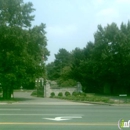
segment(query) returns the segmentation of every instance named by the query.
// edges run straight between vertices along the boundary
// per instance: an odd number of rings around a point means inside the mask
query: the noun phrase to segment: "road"
[[[119,106],[98,105],[81,103],[77,103],[64,100],[54,99],[50,99],[30,97],[28,92],[24,92],[20,93],[17,92],[16,96],[18,101],[10,104],[11,103],[4,103],[0,104],[0,130],[118,130],[117,123],[120,118],[125,119],[127,122],[130,118],[130,111],[129,106],[125,106],[117,105]],[[25,97],[21,97],[19,96],[24,96]]]

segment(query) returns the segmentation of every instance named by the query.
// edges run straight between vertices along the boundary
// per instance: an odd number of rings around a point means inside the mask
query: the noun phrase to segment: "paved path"
[[[64,100],[59,99],[47,98],[37,97],[31,96],[31,91],[27,91],[21,92],[23,91],[19,92],[21,91],[17,92],[14,92],[14,99],[17,101],[13,103],[18,104],[18,103],[21,104],[39,104],[54,105],[91,105],[93,104],[85,103],[80,103]]]

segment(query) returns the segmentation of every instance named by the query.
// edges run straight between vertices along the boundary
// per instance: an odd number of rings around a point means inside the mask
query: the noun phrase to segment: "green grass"
[[[113,104],[116,103],[114,104],[124,103],[128,103],[126,104],[130,103],[130,99],[128,98],[127,102],[125,100],[118,98],[120,97],[115,97],[117,98],[116,101],[113,97],[101,95],[93,94],[86,94],[82,93],[80,94],[81,93],[77,94],[71,95],[64,97],[66,96],[62,97],[64,96],[56,96],[52,98],[58,98],[68,100],[76,101],[79,102],[77,101],[82,102],[93,102],[108,103]]]

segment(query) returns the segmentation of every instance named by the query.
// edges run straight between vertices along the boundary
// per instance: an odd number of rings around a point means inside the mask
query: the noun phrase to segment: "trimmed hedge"
[[[65,94],[66,97],[71,95],[70,92],[66,91]]]
[[[63,95],[62,91],[61,93],[60,91],[58,94],[59,97],[62,97]]]
[[[55,95],[55,93],[53,92],[49,95],[52,97],[56,96]]]
[[[73,92],[72,94],[73,96],[77,96],[77,92]]]

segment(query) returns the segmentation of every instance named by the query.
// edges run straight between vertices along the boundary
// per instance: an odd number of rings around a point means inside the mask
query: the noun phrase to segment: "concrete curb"
[[[115,106],[130,106],[130,104],[113,104],[109,103],[97,102],[93,102],[85,101],[81,101],[81,103],[86,103],[93,104],[102,105]],[[75,101],[74,100],[74,102],[75,102]],[[79,102],[80,104],[80,101]]]
[[[125,104],[117,103],[119,104],[115,103],[111,103],[97,102],[85,101],[81,101],[69,100],[65,99],[57,98],[58,99],[70,101],[80,103],[84,103],[93,104],[102,105],[115,106],[130,106],[130,104]]]

